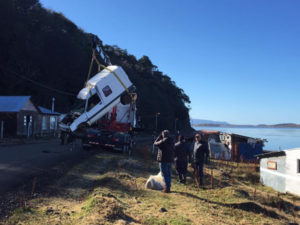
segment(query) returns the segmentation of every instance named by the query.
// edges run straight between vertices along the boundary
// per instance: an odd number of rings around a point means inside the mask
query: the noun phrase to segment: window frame
[[[90,112],[96,105],[101,104],[102,104],[102,100],[98,94],[97,92],[91,96],[90,97],[86,99],[85,112]],[[93,107],[89,108],[90,101],[92,98],[96,98],[93,96],[97,95],[95,96],[97,97],[99,101],[95,104],[94,105]]]
[[[102,92],[106,98],[107,97],[110,96],[113,92],[110,86],[108,85],[106,85],[106,86],[102,88]],[[106,89],[108,90],[105,90]]]

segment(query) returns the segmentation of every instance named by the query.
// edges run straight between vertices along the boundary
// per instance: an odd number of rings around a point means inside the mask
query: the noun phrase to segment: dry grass
[[[258,173],[247,169],[247,164],[233,165],[223,165],[218,161],[213,161],[206,169],[204,190],[196,187],[190,168],[186,186],[178,183],[174,174],[172,185],[172,193],[164,194],[158,191],[144,189],[145,183],[149,175],[158,172],[157,166],[149,154],[144,152],[149,148],[140,146],[137,150],[143,153],[131,159],[121,155],[104,152],[98,154],[72,169],[69,173],[49,187],[49,195],[31,200],[29,208],[17,209],[3,224],[131,224],[172,224],[176,225],[193,224],[286,224],[290,222],[299,222],[299,208],[294,206],[299,204],[300,200],[289,195],[280,195],[276,192],[257,183]],[[211,171],[213,171],[213,187],[211,190]]]

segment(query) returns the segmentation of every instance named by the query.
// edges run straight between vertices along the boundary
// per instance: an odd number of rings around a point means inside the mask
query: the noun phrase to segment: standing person
[[[203,168],[205,159],[205,155],[207,158],[209,154],[208,147],[207,143],[201,140],[201,138],[200,134],[196,134],[195,137],[195,141],[193,144],[193,153],[192,151],[193,158],[192,163],[193,161],[194,168],[194,172],[196,176],[197,182],[199,182],[200,186],[204,185],[203,184]]]
[[[175,167],[178,174],[179,180],[179,182],[185,184],[186,182],[187,165],[189,156],[189,147],[185,141],[183,136],[181,134],[178,138],[178,142],[175,145],[174,149],[174,153]]]
[[[170,193],[171,185],[171,174],[173,158],[174,146],[173,138],[169,137],[169,132],[168,130],[164,130],[160,136],[155,140],[154,145],[158,147],[157,161],[159,162],[159,167],[163,177],[166,184],[166,185],[163,189],[164,194],[165,193]]]

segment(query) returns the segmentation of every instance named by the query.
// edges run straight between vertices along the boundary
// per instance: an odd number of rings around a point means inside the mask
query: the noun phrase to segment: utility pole
[[[156,132],[158,128],[158,117],[160,114],[158,111],[156,114],[156,118],[155,122]]]
[[[55,98],[53,96],[52,101],[52,107],[51,111],[54,112],[54,110]]]

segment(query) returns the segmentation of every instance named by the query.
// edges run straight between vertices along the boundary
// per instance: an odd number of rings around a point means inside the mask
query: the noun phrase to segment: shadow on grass
[[[217,189],[224,188],[230,186],[231,186],[230,181],[227,181],[223,179],[219,179],[215,177],[214,176],[212,181],[211,176],[212,175],[205,173],[203,179],[203,185],[204,189]],[[198,186],[197,183],[196,178],[193,172],[189,171],[186,176],[191,178],[192,179],[188,181],[189,186],[194,184],[194,185]]]
[[[277,213],[272,210],[268,210],[262,207],[254,202],[250,202],[234,203],[224,203],[212,201],[207,200],[209,199],[202,198],[198,196],[188,193],[182,192],[178,192],[174,191],[173,193],[175,193],[191,198],[197,199],[205,202],[214,204],[229,208],[238,209],[249,212],[257,213],[261,213],[265,215],[266,216],[276,219],[283,219],[287,220],[287,218],[277,214]]]

